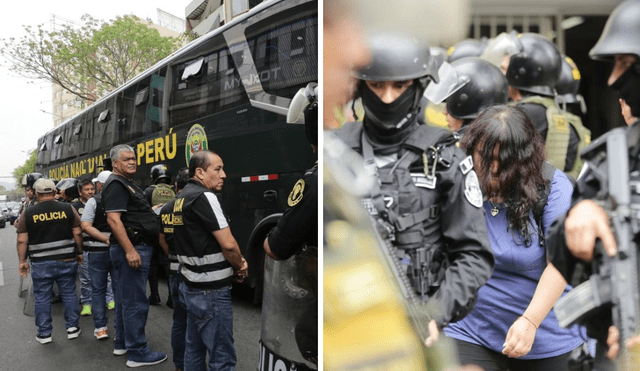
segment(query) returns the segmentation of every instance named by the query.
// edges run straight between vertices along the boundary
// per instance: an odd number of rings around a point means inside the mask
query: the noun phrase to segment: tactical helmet
[[[23,176],[22,181],[21,183],[23,187],[28,187],[32,189],[35,183],[38,179],[43,178],[43,175],[39,173],[28,173]]]
[[[562,70],[556,86],[557,98],[566,103],[578,103],[578,94],[581,78],[580,72],[572,59],[565,55],[562,61]]]
[[[599,60],[611,60],[615,54],[634,54],[640,58],[640,3],[636,0],[629,0],[622,3],[616,7],[609,17],[602,33],[596,45],[590,50],[589,55],[592,59]]]
[[[150,175],[152,179],[154,184],[158,184],[160,180],[166,180],[168,185],[168,183],[170,183],[172,175],[170,171],[166,165],[162,164],[154,165],[151,169]]]
[[[451,63],[455,61],[463,58],[472,57],[478,57],[482,54],[486,47],[489,40],[485,37],[480,40],[470,39],[465,39],[449,49],[447,52],[448,56],[448,62]]]
[[[291,102],[288,109],[286,123],[296,123],[304,116],[304,120],[306,137],[310,144],[317,146],[318,142],[318,90],[316,82],[309,82],[306,87],[298,90]]]
[[[558,50],[554,44],[539,34],[527,33],[517,36],[522,46],[522,52],[512,55],[506,75],[508,81],[511,86],[519,90],[545,96],[554,96],[554,92],[562,67],[562,59]]]
[[[511,57],[513,54],[520,53],[522,46],[518,39],[516,31],[514,30],[508,33],[504,32],[489,41],[485,49],[480,57],[488,61],[502,69],[503,67],[503,59],[506,57]]]
[[[422,78],[428,76],[432,79],[437,82],[438,78],[436,61],[432,57],[428,46],[413,38],[396,34],[387,34],[375,34],[367,40],[372,56],[370,64],[356,72],[357,78],[361,80],[370,81],[404,81]]]
[[[450,115],[458,119],[471,119],[475,118],[485,109],[495,104],[505,104],[508,100],[508,84],[504,75],[500,69],[488,61],[478,58],[465,58],[451,63],[459,77],[466,77],[469,81],[461,88],[452,94],[446,101],[447,110]]]
[[[78,179],[72,178],[64,178],[59,181],[56,185],[56,189],[59,191],[64,191],[66,196],[71,200],[79,197],[78,187],[78,183],[79,183]]]

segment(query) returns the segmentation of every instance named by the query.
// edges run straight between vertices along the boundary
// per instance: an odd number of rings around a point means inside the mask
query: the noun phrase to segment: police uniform
[[[52,201],[39,203],[25,210],[23,220],[26,224],[24,226],[29,236],[29,256],[32,261],[74,259],[76,258],[76,247],[72,231],[72,227],[79,227],[79,215],[70,204]],[[18,229],[19,234],[23,229]]]
[[[590,141],[590,131],[584,127],[581,122],[569,117],[568,113],[560,111],[555,102],[552,98],[539,96],[525,96],[521,101],[516,104],[517,107],[523,109],[531,119],[545,141],[545,146],[547,153],[547,158],[555,167],[576,178],[579,173],[581,166],[581,162],[578,157],[579,150],[585,147]],[[554,125],[549,125],[551,119]]]
[[[417,125],[410,135],[401,145],[397,160],[380,168],[376,166],[367,140],[363,135],[363,123],[348,123],[337,131],[337,135],[352,149],[364,156],[365,166],[378,172],[379,192],[371,191],[369,198],[365,198],[365,206],[387,238],[392,240],[400,260],[405,267],[415,266],[412,260],[419,256],[422,263],[422,272],[415,272],[410,269],[406,272],[415,291],[425,299],[435,299],[442,307],[442,311],[434,312],[434,318],[440,327],[465,316],[474,306],[477,290],[491,275],[494,262],[488,239],[482,204],[483,199],[471,157],[466,157],[455,145],[454,137],[442,130],[424,125]],[[419,279],[420,274],[427,275],[426,281]]]
[[[274,229],[270,233],[268,237],[270,250],[280,259],[287,259],[293,255],[304,246],[317,246],[318,206],[318,181],[317,172],[318,168],[317,164],[305,173],[303,178],[297,181],[287,200],[289,208],[285,212]]]
[[[231,284],[234,271],[232,265],[224,258],[220,245],[211,232],[228,227],[228,223],[218,200],[214,193],[195,180],[190,179],[174,204],[174,238],[176,253],[181,264],[180,272],[186,284],[195,288],[204,289],[216,289],[227,287]],[[206,221],[206,225],[201,224]]]

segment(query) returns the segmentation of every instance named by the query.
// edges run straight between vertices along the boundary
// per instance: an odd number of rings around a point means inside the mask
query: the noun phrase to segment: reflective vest
[[[92,225],[103,234],[110,237],[111,235],[111,230],[108,224],[104,207],[99,193],[93,196],[96,203],[95,216]],[[99,252],[108,251],[110,246],[90,236],[83,233],[83,247],[85,251]]]
[[[538,104],[546,107],[546,116],[548,124],[548,130],[545,144],[546,150],[546,159],[559,169],[565,169],[567,153],[569,148],[570,134],[570,126],[576,130],[579,138],[579,144],[575,162],[572,169],[566,173],[576,179],[582,167],[582,162],[579,155],[581,150],[590,143],[591,138],[589,130],[584,127],[580,118],[570,113],[561,111],[558,107],[556,103],[552,98],[539,96],[529,96],[522,99],[518,104],[529,103]]]
[[[24,212],[24,218],[28,235],[28,249],[29,257],[33,261],[72,259],[76,257],[76,244],[73,235],[74,210],[71,204],[54,201],[45,201],[28,208]]]

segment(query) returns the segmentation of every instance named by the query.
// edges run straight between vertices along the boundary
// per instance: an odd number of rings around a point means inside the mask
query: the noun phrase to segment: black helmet
[[[640,3],[636,0],[629,0],[622,3],[616,7],[609,17],[602,33],[596,45],[590,50],[589,55],[592,59],[601,60],[611,60],[615,54],[633,54],[640,58]]]
[[[488,61],[478,58],[466,58],[453,62],[451,65],[455,70],[459,77],[468,79],[467,83],[447,98],[446,103],[447,110],[451,116],[460,119],[471,119],[475,118],[485,109],[495,104],[505,104],[508,100],[508,84],[504,75],[500,69]]]
[[[59,191],[64,191],[66,196],[71,200],[79,197],[78,184],[79,183],[78,179],[72,178],[65,178],[61,180],[56,184],[56,189]]]
[[[29,173],[24,175],[21,182],[23,187],[28,187],[32,189],[34,185],[37,180],[43,178],[43,175],[39,173]]]
[[[153,184],[157,184],[163,179],[167,181],[166,183],[169,184],[171,181],[172,174],[171,173],[167,166],[163,164],[157,164],[159,165],[154,165],[151,169],[150,175],[153,180]]]
[[[510,61],[506,76],[510,86],[523,91],[546,96],[554,96],[554,92],[562,67],[562,58],[556,46],[541,35],[530,33],[526,33],[518,36],[519,41],[522,45],[522,52],[512,55]]]
[[[566,103],[578,103],[578,94],[581,78],[580,72],[572,59],[565,55],[562,61],[562,70],[556,86],[557,96],[558,99]]]
[[[361,80],[370,81],[403,81],[417,79],[429,76],[437,83],[438,79],[436,62],[431,56],[429,47],[425,44],[413,38],[396,34],[375,34],[368,39],[368,45],[370,49],[372,57],[369,65],[357,71],[357,78]]]
[[[447,52],[448,56],[448,62],[451,63],[455,61],[463,58],[472,57],[477,57],[481,56],[487,45],[488,40],[486,37],[479,40],[471,39],[467,39],[462,41],[458,43],[454,46],[449,48]]]

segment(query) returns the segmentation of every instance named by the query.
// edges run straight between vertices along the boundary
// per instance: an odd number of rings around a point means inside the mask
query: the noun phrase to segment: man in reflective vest
[[[175,202],[173,212],[174,238],[176,253],[181,266],[180,271],[183,280],[179,285],[180,297],[187,310],[186,348],[184,355],[184,369],[201,369],[209,352],[209,370],[233,370],[237,360],[233,342],[231,291],[231,281],[242,282],[248,273],[248,266],[230,229],[220,204],[214,192],[221,192],[226,176],[223,161],[219,155],[209,151],[195,152],[189,162],[189,181]]]
[[[80,227],[80,218],[76,210],[68,203],[55,202],[56,187],[54,183],[47,179],[39,179],[33,186],[39,203],[27,209],[20,216],[17,231],[17,245],[20,275],[25,278],[31,269],[35,302],[35,312],[37,331],[36,340],[43,345],[52,342],[51,300],[53,293],[53,282],[57,282],[64,306],[65,325],[68,339],[75,339],[80,335],[79,320],[80,311],[76,289],[76,277],[78,266],[83,261],[82,248],[82,235]],[[31,266],[27,261],[27,257],[31,260]]]

